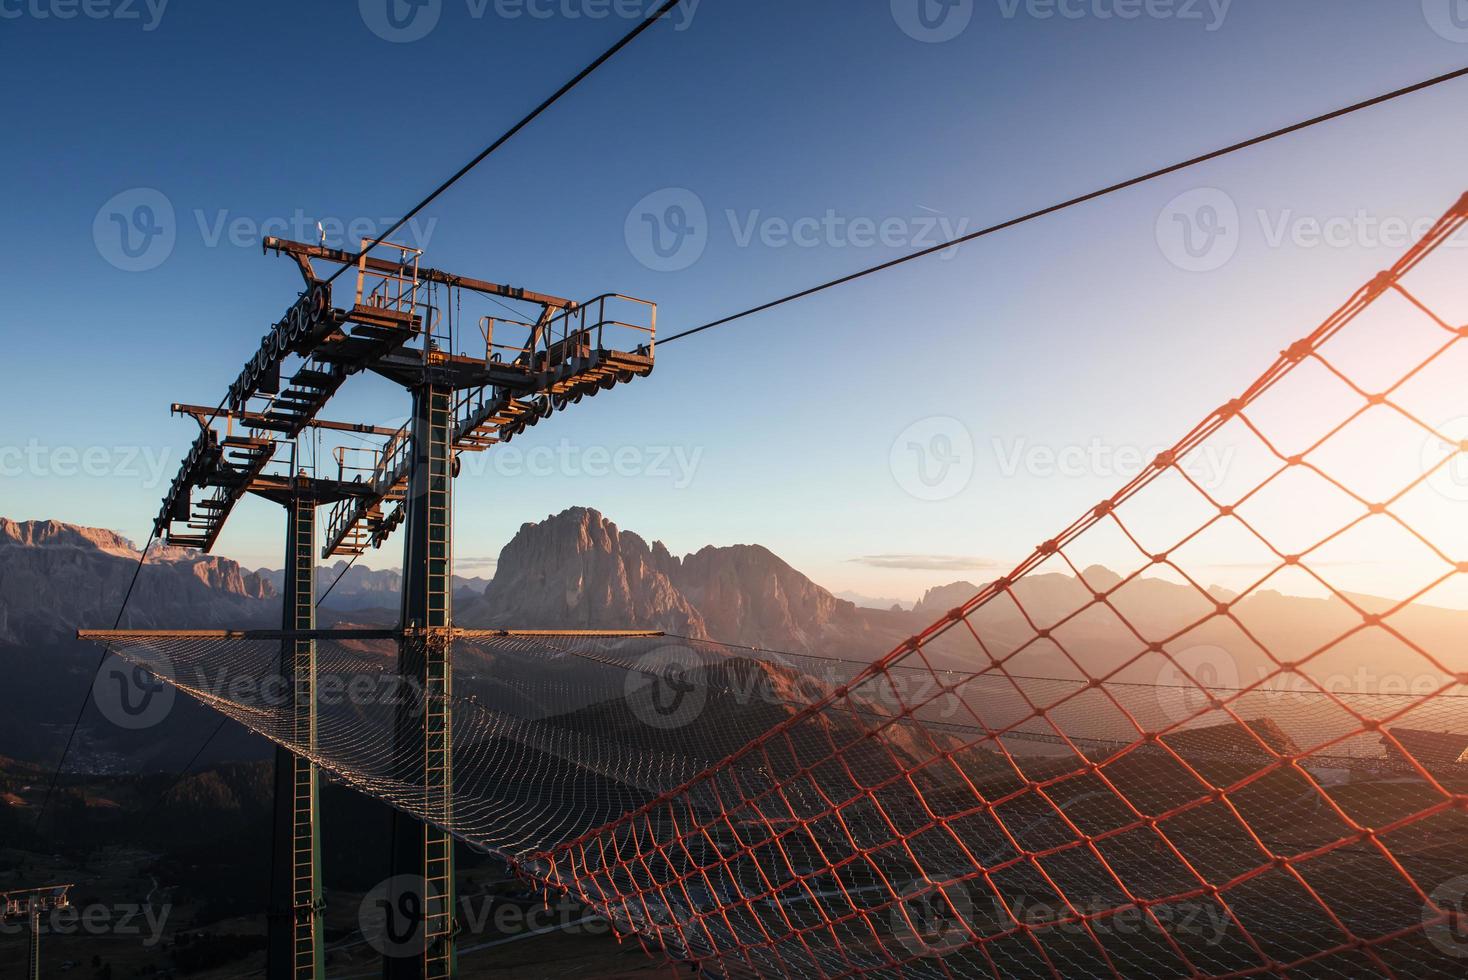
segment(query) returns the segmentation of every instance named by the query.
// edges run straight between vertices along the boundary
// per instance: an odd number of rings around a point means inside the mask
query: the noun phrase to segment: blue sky
[[[522,522],[583,503],[681,553],[711,543],[761,542],[829,588],[910,599],[930,584],[992,575],[1126,479],[1127,455],[1169,442],[1253,378],[1274,355],[1399,252],[1390,225],[1434,217],[1466,189],[1468,82],[1455,83],[664,348],[653,377],[566,412],[515,441],[510,465],[487,464],[457,486],[461,571],[478,572]],[[703,1],[688,15],[656,27],[427,210],[417,227],[430,265],[577,298],[615,291],[657,300],[664,334],[934,241],[1467,63],[1468,25],[1446,2],[1010,0],[960,2],[947,40],[926,40],[906,2]],[[0,514],[114,527],[141,541],[194,424],[168,415],[171,400],[214,403],[299,287],[290,262],[260,255],[258,233],[297,221],[379,222],[393,218],[630,26],[605,0],[440,0],[417,14],[438,19],[421,39],[392,41],[383,0],[333,3],[104,3],[76,10],[64,0],[0,0],[0,74],[9,93],[3,198],[9,238],[5,278]],[[158,191],[173,213],[171,250],[137,272],[107,236],[109,213],[130,210],[140,187]],[[239,509],[217,550],[252,565],[279,565],[280,512],[254,501]],[[1226,261],[1178,252],[1171,208],[1198,217],[1220,200],[1238,210]],[[657,258],[640,217],[692,202],[701,252]],[[349,388],[331,414],[392,422],[407,410],[401,393],[367,384]],[[935,487],[915,479],[905,445],[956,446],[957,475]],[[598,451],[634,460],[627,473],[598,475]],[[1310,220],[1348,230],[1333,244],[1312,240]],[[1084,464],[1048,467],[1036,446]],[[397,565],[395,546],[364,560]]]

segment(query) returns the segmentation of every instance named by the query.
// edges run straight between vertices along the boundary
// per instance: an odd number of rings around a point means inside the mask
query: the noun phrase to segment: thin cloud
[[[999,563],[993,559],[971,556],[892,554],[864,556],[848,559],[848,562],[877,568],[934,571],[962,571],[999,568]]]

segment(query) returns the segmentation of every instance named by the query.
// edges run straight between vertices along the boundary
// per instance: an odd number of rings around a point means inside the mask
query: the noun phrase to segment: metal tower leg
[[[275,754],[275,795],[271,911],[268,942],[268,977],[272,980],[318,980],[324,976],[320,839],[318,831],[319,778],[316,765],[280,747]],[[283,604],[283,628],[289,631],[315,629],[315,498],[299,487],[287,504],[287,541]],[[289,681],[292,698],[292,741],[314,748],[316,741],[316,644],[314,640],[284,640],[281,647],[280,672]]]
[[[403,640],[399,652],[399,671],[415,693],[399,706],[396,747],[405,773],[422,780],[427,824],[397,812],[393,823],[392,864],[394,888],[422,881],[422,954],[385,960],[385,976],[393,979],[450,977],[456,973],[453,838],[440,827],[448,826],[452,817],[452,720],[447,701],[451,694],[451,587],[452,387],[426,384],[413,390],[412,457],[408,487],[402,597]],[[391,896],[395,908],[412,907]]]
[[[27,977],[31,980],[39,980],[40,976],[40,903],[36,894],[29,897],[28,914],[30,931],[28,941],[28,966]]]

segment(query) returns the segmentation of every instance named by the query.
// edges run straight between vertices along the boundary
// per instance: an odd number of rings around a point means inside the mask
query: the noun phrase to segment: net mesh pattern
[[[113,634],[117,652],[362,790],[508,858],[524,877],[585,902],[641,942],[726,977],[1461,976],[1468,963],[1468,577],[1467,398],[1468,285],[1448,243],[1468,217],[1466,196],[1418,244],[1135,477],[958,608],[872,662],[799,657],[679,637],[456,636],[452,704],[455,786],[450,810],[426,805],[421,761],[394,752],[393,720],[422,694],[395,690],[396,641],[319,639],[317,729],[303,733],[278,685],[223,684],[271,677],[279,665],[279,640]]]

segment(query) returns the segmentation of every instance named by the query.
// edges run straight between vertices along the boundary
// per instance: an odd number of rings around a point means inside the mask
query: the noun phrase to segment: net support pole
[[[319,822],[319,773],[316,765],[280,746],[275,751],[275,771],[270,919],[268,933],[268,977],[295,980],[320,980],[324,977],[323,916]],[[315,548],[316,500],[306,477],[300,476],[286,501],[287,519],[282,628],[289,631],[315,629]],[[316,748],[316,643],[314,639],[286,639],[282,640],[278,673],[290,695],[293,742]]]
[[[27,915],[29,927],[28,945],[27,972],[26,976],[31,980],[40,980],[40,901],[38,895],[33,894],[28,897]]]
[[[404,679],[396,729],[397,764],[423,786],[425,822],[396,812],[393,817],[390,891],[418,890],[417,896],[389,895],[395,909],[421,908],[421,919],[412,954],[386,957],[384,975],[391,980],[449,977],[456,972],[453,838],[443,829],[452,821],[452,719],[448,707],[451,692],[452,454],[453,387],[428,379],[412,389],[411,460],[407,487],[401,615],[404,634],[400,642],[398,670]]]

